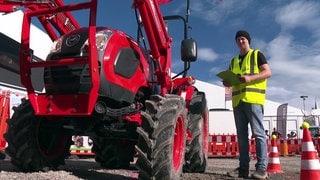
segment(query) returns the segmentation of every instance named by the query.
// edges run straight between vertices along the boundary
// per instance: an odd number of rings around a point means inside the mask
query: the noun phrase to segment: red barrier
[[[216,135],[210,135],[209,141],[212,140],[209,143],[209,149],[211,149],[208,154],[209,154],[209,157],[235,157],[239,155],[238,145],[236,135],[223,135],[225,134],[219,135],[220,134]]]
[[[226,134],[228,135],[222,134],[212,134],[214,135],[209,135],[209,145],[208,152],[209,150],[208,156],[211,157],[235,157],[239,155],[239,151],[237,139],[237,136],[233,134],[232,135]],[[294,138],[290,138],[286,139],[277,139],[277,146],[280,151],[279,154],[282,156],[287,156],[297,155],[301,154],[302,146],[302,139]],[[256,154],[255,141],[254,139],[250,139],[249,142],[249,151],[250,156],[254,159],[256,158]],[[317,150],[319,156],[320,158],[320,138],[313,138],[313,142],[316,150]],[[268,148],[268,152],[272,151],[271,150],[271,140],[269,139],[267,140]]]
[[[2,93],[0,96],[0,149],[1,151],[5,149],[6,147],[6,140],[4,139],[4,135],[7,130],[7,124],[6,122],[7,120],[10,116],[10,91],[2,91]]]
[[[222,142],[222,136],[224,135],[213,135],[212,138],[212,157],[218,157],[225,156],[226,150],[225,143],[226,142]],[[223,140],[225,141],[225,139]]]
[[[79,155],[84,156],[84,155],[88,156],[92,156],[96,155],[91,151],[91,148],[72,148],[71,146],[70,150],[70,154],[73,155]]]
[[[313,143],[315,147],[315,149],[318,153],[319,158],[320,156],[320,138],[318,137],[314,138],[313,139]]]
[[[226,135],[226,155],[230,157],[235,157],[239,155],[238,152],[239,152],[238,150],[238,146],[237,139],[236,135]]]
[[[289,138],[288,140],[287,138],[288,146],[288,155],[296,155],[301,154],[301,150],[302,140],[300,139],[295,139]]]

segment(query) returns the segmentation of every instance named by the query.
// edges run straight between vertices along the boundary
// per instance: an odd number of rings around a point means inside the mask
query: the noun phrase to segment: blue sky
[[[198,60],[191,65],[190,75],[194,75],[197,79],[215,84],[222,87],[220,80],[214,75],[227,68],[229,62],[232,57],[238,53],[234,38],[236,30],[245,29],[250,33],[252,39],[251,47],[260,49],[266,56],[272,71],[273,75],[268,82],[267,99],[281,103],[287,103],[291,106],[303,108],[303,101],[299,96],[304,95],[309,97],[305,100],[306,110],[311,110],[315,103],[316,98],[320,103],[319,91],[320,89],[320,27],[320,1],[312,0],[307,1],[297,0],[270,0],[266,1],[248,0],[237,1],[235,0],[190,0],[191,13],[189,17],[189,25],[193,28],[189,32],[190,37],[196,40],[198,45]],[[98,3],[98,15],[97,24],[103,26],[116,28],[136,37],[136,28],[133,9],[132,11],[131,6],[132,0],[123,0],[111,1],[100,0]],[[180,57],[179,47],[183,32],[182,26],[179,22],[169,23],[169,31],[173,39],[174,52],[173,53],[173,72],[177,73],[181,71],[183,67]],[[178,14],[184,16],[185,12],[186,0],[173,0],[172,2],[161,6],[164,15],[173,15]],[[88,19],[85,13],[79,12],[74,15],[80,19],[81,25],[86,25],[84,19]],[[67,0],[66,3],[75,2],[74,0]]]

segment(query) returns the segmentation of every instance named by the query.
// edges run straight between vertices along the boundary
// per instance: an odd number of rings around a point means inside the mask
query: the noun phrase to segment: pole
[[[308,99],[308,96],[303,95],[299,97],[303,99],[303,111],[304,109],[303,113],[304,117],[305,115],[305,101],[307,97]]]

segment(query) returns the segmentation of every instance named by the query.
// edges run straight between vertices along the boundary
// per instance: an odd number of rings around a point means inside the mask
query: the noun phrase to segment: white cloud
[[[201,60],[209,62],[211,62],[217,59],[219,56],[213,49],[209,48],[198,48],[198,59]]]
[[[319,10],[320,6],[318,2],[306,1],[293,1],[293,2],[281,8],[279,8],[277,13],[276,20],[282,27],[286,29],[290,29],[298,27],[306,27],[306,28],[310,27],[314,27],[314,21],[319,22],[318,18],[319,14]]]
[[[270,57],[269,63],[272,70],[273,75],[269,81],[269,85],[271,86],[268,97],[275,101],[282,102],[289,102],[290,105],[297,107],[301,106],[299,97],[302,95],[308,95],[311,97],[317,97],[319,93],[320,85],[320,74],[319,67],[320,57],[320,53],[311,48],[306,47],[298,42],[294,42],[290,35],[280,35],[270,42],[267,49]]]
[[[217,67],[213,67],[208,71],[211,73],[217,73],[221,71],[221,69]]]
[[[247,8],[251,1],[247,0],[248,1],[243,1],[240,3],[236,1],[224,1],[220,2],[219,0],[215,1],[216,0],[206,0],[204,1],[192,1],[192,7],[191,5],[192,10],[195,14],[195,15],[204,19],[210,23],[211,24],[216,24],[223,23],[223,20],[227,19],[230,15],[231,14],[235,14],[240,11],[244,11]]]

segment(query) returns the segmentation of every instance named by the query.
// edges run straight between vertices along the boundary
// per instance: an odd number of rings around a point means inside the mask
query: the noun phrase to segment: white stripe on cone
[[[279,158],[270,158],[269,156],[269,162],[272,162],[272,164],[280,164],[280,162]]]
[[[312,141],[307,141],[309,142],[303,142],[302,147],[302,152],[309,151],[315,151],[314,145]]]
[[[320,170],[320,166],[319,161],[318,159],[314,159],[310,160],[301,160],[301,169],[314,170]]]

